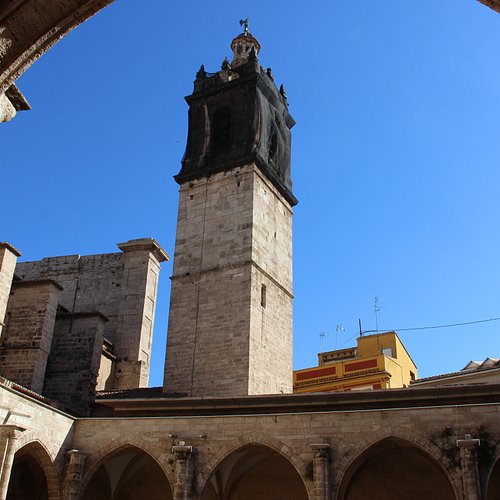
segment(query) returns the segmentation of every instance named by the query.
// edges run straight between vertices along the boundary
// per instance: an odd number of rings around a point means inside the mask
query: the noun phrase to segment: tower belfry
[[[233,61],[225,60],[217,73],[207,73],[202,65],[196,76],[193,93],[186,98],[189,108],[189,125],[187,145],[180,172],[174,177],[180,186],[180,193],[169,320],[164,389],[169,392],[185,393],[190,396],[230,396],[292,392],[292,207],[298,202],[292,193],[290,169],[291,129],[295,123],[288,111],[288,105],[283,88],[277,89],[270,71],[261,67],[258,60],[260,44],[249,31],[246,19],[244,31],[232,41]]]

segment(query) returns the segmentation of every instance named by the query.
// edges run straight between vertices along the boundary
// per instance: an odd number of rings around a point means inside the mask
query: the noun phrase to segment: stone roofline
[[[17,257],[19,257],[21,256],[21,252],[9,243],[7,242],[0,242],[0,249],[4,248],[5,249],[9,250],[12,253]]]
[[[478,377],[484,374],[490,373],[496,370],[500,371],[500,366],[496,365],[491,367],[485,368],[479,368],[471,370],[462,370],[454,372],[432,376],[419,379],[411,382],[412,386],[423,385],[429,382],[433,382],[439,380],[444,380],[454,378],[463,378]]]
[[[500,384],[439,387],[412,387],[400,389],[391,389],[372,391],[359,391],[335,393],[314,393],[267,395],[257,395],[237,397],[175,397],[169,396],[159,397],[157,388],[147,388],[140,390],[130,390],[134,397],[127,398],[127,390],[99,393],[92,413],[94,417],[189,416],[230,415],[240,415],[296,413],[337,412],[391,410],[496,403],[500,395]]]
[[[152,252],[159,262],[169,261],[170,257],[158,241],[150,236],[145,238],[134,239],[121,243],[116,244],[122,252],[135,251],[139,251],[146,250]],[[40,259],[42,261],[48,260],[52,261],[61,258],[73,257],[79,259],[83,256],[76,254],[72,254],[70,255],[62,255],[47,257]],[[21,256],[21,253],[11,245],[5,242],[0,242],[0,248],[7,248],[13,252],[17,252],[17,257]],[[82,257],[90,257],[102,255],[119,255],[121,252],[110,252],[112,253],[92,254],[86,255]],[[39,262],[37,261],[24,261],[19,264],[26,264],[32,262]]]
[[[47,398],[37,392],[34,391],[12,381],[0,375],[0,390],[6,390],[20,394],[24,397],[52,410],[53,411],[74,419],[75,417],[65,410],[65,408],[63,404]]]

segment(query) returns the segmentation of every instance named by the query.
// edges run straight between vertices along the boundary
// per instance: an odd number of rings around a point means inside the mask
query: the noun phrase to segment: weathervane
[[[249,23],[249,18],[245,18],[247,19],[241,20],[239,22],[240,26],[244,26],[244,34],[247,35],[249,34],[249,29],[248,31]]]

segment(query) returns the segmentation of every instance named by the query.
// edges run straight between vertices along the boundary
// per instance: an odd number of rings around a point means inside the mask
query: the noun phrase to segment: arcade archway
[[[18,450],[15,454],[9,482],[6,500],[49,500],[58,498],[57,488],[56,484],[57,480],[55,476],[51,478],[49,492],[49,482],[45,473],[54,471],[45,471],[51,462],[50,458],[39,443],[31,443]]]
[[[223,460],[209,478],[201,496],[201,500],[260,500],[264,499],[283,500],[308,500],[308,495],[304,484],[299,474],[292,464],[283,456],[273,449],[259,445],[250,445],[237,450]]]
[[[486,500],[500,500],[500,459],[498,459],[494,465],[490,473],[487,487],[487,491]]]
[[[363,500],[367,498],[371,500],[420,500],[424,498],[428,500],[454,500],[455,496],[451,484],[440,465],[429,455],[408,441],[396,438],[388,438],[370,447],[355,460],[345,475],[341,486],[339,500]]]
[[[88,482],[82,497],[83,500],[134,500],[138,498],[143,498],[149,500],[172,500],[173,496],[170,484],[162,469],[154,459],[142,450],[134,447],[128,447],[123,449],[104,460],[100,466],[94,473]]]

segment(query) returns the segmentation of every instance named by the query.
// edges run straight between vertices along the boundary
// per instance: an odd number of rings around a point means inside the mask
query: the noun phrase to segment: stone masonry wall
[[[60,305],[70,312],[82,312],[99,311],[108,318],[104,335],[114,344],[117,328],[119,300],[121,293],[123,270],[123,254],[121,253],[103,254],[84,256],[74,255],[45,258],[39,261],[17,263],[15,274],[17,278],[24,281],[44,279],[52,279],[63,287],[60,297]]]
[[[17,283],[13,284],[11,295],[8,306],[6,324],[0,343],[0,373],[5,377],[34,391],[41,393],[45,374],[47,359],[51,348],[59,294],[61,290],[60,286],[49,280],[44,281]]]
[[[0,429],[0,447],[4,447],[6,443],[1,442],[6,436],[1,434],[10,427],[16,429],[17,439],[11,440],[11,454],[21,450],[30,450],[35,456],[46,477],[49,495],[47,500],[61,500],[62,480],[67,459],[66,451],[72,448],[74,425],[74,418],[32,397],[28,394],[20,394],[19,391],[13,389],[11,383],[0,378],[0,418],[2,422]],[[10,472],[5,470],[9,466],[4,455],[0,470],[0,488],[5,494]]]
[[[229,172],[216,174],[212,177],[186,183],[181,186],[180,194],[167,342],[165,389],[170,392],[180,392],[192,395],[229,395],[246,394],[248,390],[248,337],[250,317],[250,274],[252,226],[253,172],[251,168],[237,168]]]
[[[461,472],[458,462],[459,451],[455,441],[466,434],[488,436],[483,444],[486,450],[500,441],[498,422],[500,418],[500,406],[495,404],[455,407],[409,408],[380,410],[327,412],[289,415],[285,414],[203,417],[167,417],[127,419],[123,418],[78,421],[73,446],[87,454],[84,482],[88,480],[98,464],[126,444],[136,446],[150,454],[160,464],[173,486],[175,482],[175,457],[170,448],[180,441],[193,448],[194,466],[194,490],[191,499],[199,498],[205,484],[219,463],[233,452],[249,444],[260,444],[269,447],[284,456],[296,468],[309,492],[309,498],[326,498],[313,496],[313,478],[312,474],[313,444],[324,443],[329,450],[328,477],[332,487],[332,499],[336,499],[343,480],[351,464],[372,445],[392,436],[406,441],[440,464],[459,500],[467,498],[462,491]],[[491,457],[492,461],[483,467],[491,467],[495,457]]]
[[[266,181],[253,164],[209,177],[181,185],[170,309],[165,380],[165,389],[170,392],[180,392],[195,396],[210,395],[232,396],[250,394],[291,392],[291,209],[274,187]],[[267,305],[262,307],[262,283],[266,286]]]
[[[118,362],[115,371],[115,388],[146,387],[148,386],[150,360],[156,303],[156,298],[160,268],[160,262],[156,253],[151,252],[151,248],[132,244],[119,244],[124,253],[123,264],[124,268],[118,312],[117,337],[115,352]]]
[[[252,248],[254,265],[252,269],[252,291],[250,345],[250,371],[249,394],[275,394],[292,392],[292,253],[292,211],[290,206],[269,181],[256,170],[254,186],[254,219],[252,235]]]
[[[325,406],[321,411],[286,413],[287,399],[283,398],[283,407],[270,414],[256,414],[249,408],[245,415],[191,416],[160,416],[93,418],[73,419],[27,394],[11,388],[6,381],[0,380],[0,416],[7,425],[16,426],[21,436],[14,444],[15,451],[30,443],[38,443],[49,460],[40,462],[54,492],[61,491],[64,481],[70,479],[76,496],[61,496],[49,493],[49,499],[77,498],[100,465],[117,453],[131,447],[146,453],[157,462],[175,492],[187,488],[189,492],[187,498],[198,499],[211,477],[221,463],[249,445],[260,445],[283,457],[298,474],[306,488],[310,499],[332,500],[340,498],[356,467],[373,458],[370,449],[392,437],[435,463],[448,482],[457,500],[472,498],[467,488],[468,481],[460,445],[464,440],[477,441],[477,460],[483,493],[486,489],[490,472],[500,456],[500,405],[496,403],[478,403],[439,405],[413,407],[404,397],[400,407],[393,408],[342,410]],[[71,469],[64,475],[68,449],[84,458],[83,470],[74,475]],[[179,473],[179,447],[188,453],[190,462],[184,474]],[[325,474],[318,474],[318,450],[324,450]],[[412,390],[408,389],[406,395],[411,399]],[[144,400],[144,409],[151,406]],[[395,471],[387,471],[389,478]],[[263,398],[262,403],[264,408],[267,400]],[[192,399],[187,404],[197,404]]]
[[[95,398],[95,391],[102,349],[104,325],[107,319],[98,313],[61,314],[57,318],[51,350],[48,360],[43,391],[44,396],[64,404],[74,413],[84,415],[88,413],[90,404]]]
[[[119,244],[120,253],[81,256],[76,255],[46,258],[39,261],[18,263],[14,276],[20,281],[47,279],[53,280],[63,287],[60,296],[59,305],[69,313],[80,313],[99,312],[108,319],[104,327],[104,337],[111,342],[114,356],[113,381],[108,381],[107,387],[118,389],[147,386],[148,380],[154,318],[160,262],[169,258],[158,244],[150,237]],[[68,374],[73,370],[71,364],[67,363]],[[90,359],[85,362],[90,366],[94,361]],[[73,341],[70,337],[68,343]]]

